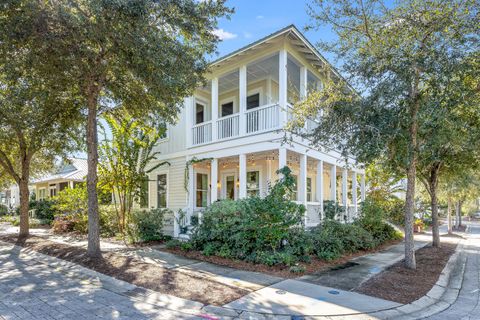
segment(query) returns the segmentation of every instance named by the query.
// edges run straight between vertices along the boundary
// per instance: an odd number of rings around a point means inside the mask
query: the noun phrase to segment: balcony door
[[[253,110],[254,109],[258,108],[260,105],[260,92],[249,92],[249,96],[248,94],[247,99],[246,107],[248,112],[246,122],[247,120],[247,133],[259,131],[261,121],[262,121],[260,113]]]

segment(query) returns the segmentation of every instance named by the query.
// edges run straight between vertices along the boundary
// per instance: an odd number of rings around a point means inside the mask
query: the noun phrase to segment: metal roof
[[[87,174],[88,168],[88,164],[86,159],[74,158],[68,158],[69,163],[65,163],[54,173],[41,178],[33,182],[33,184],[41,183],[45,183],[50,181],[59,180],[80,181],[84,181]]]

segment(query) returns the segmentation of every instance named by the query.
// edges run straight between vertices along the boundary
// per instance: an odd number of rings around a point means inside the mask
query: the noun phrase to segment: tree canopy
[[[447,88],[455,89],[451,74],[457,74],[461,81],[475,76],[471,58],[478,59],[479,45],[478,1],[430,1],[408,0],[397,3],[393,6],[379,0],[335,1],[314,0],[308,7],[312,22],[308,28],[315,29],[328,24],[337,36],[332,42],[319,42],[319,48],[334,53],[341,65],[341,70],[347,81],[355,87],[356,93],[340,78],[326,72],[324,89],[311,95],[307,100],[298,104],[296,114],[300,124],[307,117],[319,114],[319,109],[323,111],[319,126],[310,136],[317,145],[333,145],[345,154],[354,155],[360,162],[369,162],[380,157],[389,160],[391,168],[407,176],[407,186],[405,211],[406,265],[411,268],[416,268],[413,246],[413,219],[416,172],[421,151],[428,147],[421,136],[422,126],[431,121]],[[436,135],[431,135],[428,139],[434,139]]]

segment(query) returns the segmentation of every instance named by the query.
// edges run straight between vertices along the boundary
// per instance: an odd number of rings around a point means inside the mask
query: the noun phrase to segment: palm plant
[[[104,115],[104,124],[100,125],[103,140],[100,144],[99,153],[101,160],[99,166],[100,183],[111,191],[120,232],[124,235],[126,227],[131,219],[131,214],[134,203],[140,203],[146,195],[145,183],[148,183],[148,174],[168,162],[162,162],[154,163],[159,152],[155,150],[155,145],[165,134],[166,128],[164,123],[159,123],[152,118],[140,120],[132,117],[125,110]]]

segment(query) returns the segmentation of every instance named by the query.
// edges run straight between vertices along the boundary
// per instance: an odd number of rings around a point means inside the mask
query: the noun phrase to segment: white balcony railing
[[[238,136],[239,134],[239,114],[235,114],[224,117],[223,117],[217,120],[217,136],[219,140]]]
[[[274,104],[272,105],[268,105],[261,107],[256,108],[249,110],[245,113],[246,119],[246,132],[247,134],[256,132],[260,132],[272,129],[278,128],[279,124],[279,120],[280,108],[278,104]]]
[[[207,143],[212,141],[212,126],[211,121],[207,121],[209,122],[205,122],[198,124],[194,125],[192,129],[192,141],[193,145],[197,145]]]

